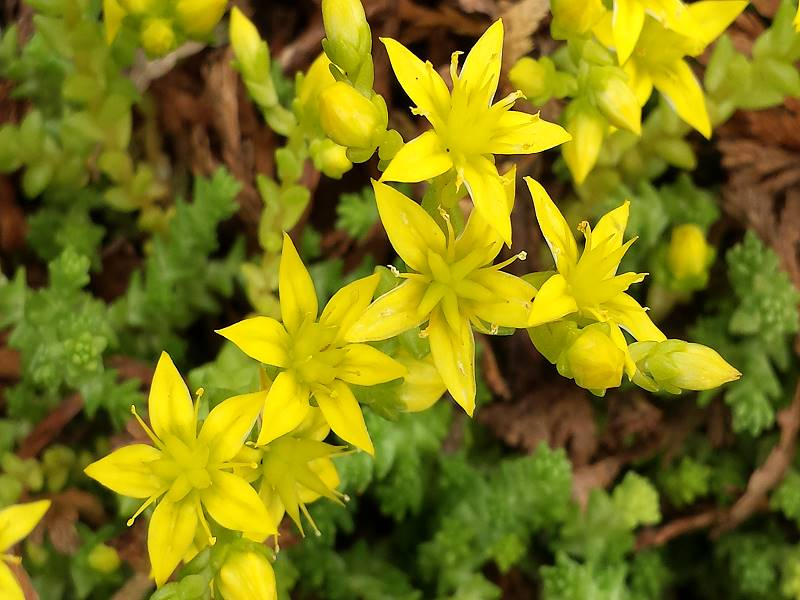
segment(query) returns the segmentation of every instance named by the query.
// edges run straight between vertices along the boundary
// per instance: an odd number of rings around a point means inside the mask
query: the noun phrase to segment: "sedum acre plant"
[[[404,140],[409,123],[378,90],[370,26],[360,0],[323,0],[321,53],[289,82],[243,8],[233,7],[226,21],[232,69],[271,132],[267,170],[244,182],[263,205],[246,232],[231,220],[242,186],[223,170],[195,181],[192,201],[159,206],[164,193],[147,165],[133,167],[130,110],[142,100],[122,82],[136,52],[150,60],[170,54],[188,41],[209,43],[228,6],[218,0],[103,0],[105,42],[97,56],[110,84],[86,97],[85,55],[59,43],[60,103],[44,116],[34,107],[18,126],[0,127],[0,139],[21,139],[22,157],[0,150],[2,171],[22,169],[21,188],[46,206],[32,221],[31,244],[49,266],[47,285],[28,291],[25,270],[0,281],[0,319],[24,382],[8,389],[3,406],[23,425],[0,423],[2,502],[46,490],[64,506],[95,481],[123,498],[113,508],[123,519],[103,527],[74,526],[70,588],[48,579],[58,535],[26,546],[36,582],[58,597],[108,598],[131,551],[119,539],[136,537],[138,518],[147,518],[145,576],[154,600],[278,600],[296,588],[304,598],[500,598],[499,576],[534,581],[524,593],[547,599],[658,599],[684,567],[659,549],[674,529],[654,530],[668,511],[715,498],[736,508],[731,495],[753,486],[744,477],[771,440],[749,438],[734,449],[689,429],[682,458],[673,465],[660,434],[631,422],[627,402],[650,408],[657,429],[668,406],[711,428],[724,427],[731,407],[731,435],[760,434],[790,411],[780,374],[795,374],[788,337],[797,331],[797,293],[767,249],[751,235],[728,252],[730,296],[701,309],[699,295],[715,281],[714,223],[720,214],[712,194],[666,172],[667,165],[689,167],[696,159],[685,137],[690,127],[706,138],[740,101],[720,80],[726,41],[712,54],[706,92],[690,66],[747,7],[743,1],[552,0],[551,37],[565,41],[548,56],[519,58],[508,73],[513,91],[500,100],[505,20],[494,18],[465,56],[452,52],[448,75],[392,37],[378,46],[426,129]],[[73,392],[71,411],[93,419],[99,405],[122,428],[130,405],[129,434],[99,440],[81,456],[64,448],[41,456],[33,421],[51,410],[58,425],[59,396]],[[108,208],[139,211],[142,268],[123,272],[126,291],[94,298],[92,274],[111,261],[97,250],[121,216]],[[785,571],[781,585],[744,574],[730,598],[797,594],[798,553],[794,541],[776,528],[766,532],[777,551],[761,558],[762,572]],[[55,44],[53,19],[70,32],[70,44],[99,41],[99,5],[77,1],[58,13],[50,1],[36,0],[37,44]],[[523,178],[533,205],[516,200],[523,166],[511,158],[559,149],[579,202],[543,170]],[[32,531],[52,502],[40,500],[0,509],[0,553]],[[348,194],[318,220],[310,216],[318,174],[339,180],[351,171],[372,185]],[[92,186],[68,208],[54,198],[61,178],[56,158],[69,149],[69,126],[95,132],[77,148],[78,161],[64,182],[69,192]],[[746,532],[720,542],[711,559],[737,573],[738,547],[753,555],[759,539]],[[800,515],[796,465],[770,502],[790,520]],[[560,125],[514,107],[523,98],[535,105],[564,99]],[[22,599],[11,555],[1,555],[0,596]],[[702,315],[684,341],[671,310],[692,304]],[[591,459],[608,445],[609,481],[594,486]],[[28,82],[13,66],[17,38],[0,46],[0,68]],[[554,429],[538,405],[543,397],[557,407],[566,433]],[[216,359],[188,373],[196,397],[176,367],[206,358],[222,344]],[[339,242],[356,258],[349,264],[319,258]],[[695,521],[724,528],[737,517],[715,510]],[[503,374],[519,353],[523,383],[509,386]],[[670,400],[682,392],[701,392],[696,404]],[[137,386],[120,378],[140,379],[149,390],[145,409]],[[774,27],[778,34],[789,28],[785,3]],[[530,455],[512,456],[489,432]],[[767,55],[791,64],[795,47]],[[381,241],[389,253],[388,266],[375,265]],[[755,53],[748,74],[761,73],[765,59]],[[104,506],[81,508],[102,523]],[[711,402],[718,415],[694,419]],[[550,256],[534,253],[539,233]],[[371,527],[356,520],[370,514],[381,517]],[[655,397],[625,395],[634,385]],[[544,186],[564,193],[557,205]],[[145,370],[161,351],[151,378]],[[767,507],[769,488],[755,504]],[[76,495],[58,496],[69,483]],[[631,449],[649,435],[646,449]],[[23,49],[24,60],[43,60]]]

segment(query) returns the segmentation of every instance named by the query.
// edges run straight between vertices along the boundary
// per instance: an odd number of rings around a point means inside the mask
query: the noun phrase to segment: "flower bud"
[[[587,102],[579,101],[573,101],[566,110],[566,118],[565,127],[572,137],[571,141],[566,143],[561,146],[564,159],[576,183],[580,185],[596,164],[608,124],[603,116]]]
[[[111,44],[114,40],[119,30],[126,13],[125,9],[115,0],[103,0],[103,17],[106,43]]]
[[[336,82],[320,94],[320,100],[319,104],[321,125],[327,136],[340,145],[348,147],[363,149],[374,148],[377,138],[385,131],[386,122],[377,106],[345,82]]]
[[[156,0],[117,0],[120,7],[127,13],[135,15],[142,15],[149,12],[154,7]]]
[[[230,33],[230,42],[237,60],[246,69],[252,69],[258,67],[268,70],[270,61],[268,48],[261,38],[255,25],[235,6],[231,12],[229,29]]]
[[[91,568],[101,573],[108,574],[115,572],[119,567],[121,562],[118,554],[115,549],[104,544],[97,544],[90,551],[87,558],[88,563]]]
[[[178,0],[175,9],[177,19],[186,33],[191,36],[203,37],[209,34],[220,20],[224,13],[227,6],[227,0]]]
[[[408,353],[404,352],[397,356],[397,360],[408,370],[400,389],[399,397],[407,412],[418,412],[428,409],[440,399],[447,389],[435,365],[431,353],[422,359],[417,359]]]
[[[700,344],[673,339],[660,342],[631,343],[630,350],[639,370],[647,382],[669,393],[679,393],[683,390],[699,391],[712,389],[741,377],[741,373],[725,361],[715,350]],[[633,381],[638,384],[637,378]]]
[[[169,21],[165,19],[157,18],[152,18],[145,21],[142,26],[140,37],[142,46],[149,55],[154,56],[162,56],[169,52],[175,45],[175,34]]]
[[[329,178],[339,179],[345,173],[351,169],[353,164],[347,156],[347,148],[336,143],[329,139],[313,140],[310,145],[310,152],[315,167]]]
[[[557,39],[565,39],[575,36],[582,36],[595,26],[603,17],[606,11],[601,0],[551,0],[550,4],[553,17],[551,28],[553,37]]]
[[[364,57],[370,54],[371,48],[371,35],[363,7],[360,0],[322,0],[322,7],[323,22],[326,35],[323,46],[331,61],[342,69],[346,75],[355,76]]]
[[[678,280],[697,279],[705,276],[710,262],[713,257],[713,250],[708,244],[701,228],[694,224],[684,224],[673,228],[671,237],[666,257],[668,267],[672,275]]]
[[[509,73],[509,77],[513,86],[521,91],[536,104],[542,104],[541,100],[549,98],[552,94],[550,87],[550,80],[555,70],[552,60],[545,56],[538,60],[528,57],[523,57],[514,64]]]
[[[271,564],[265,556],[252,550],[238,550],[232,552],[226,560],[220,570],[216,580],[217,587],[223,600],[277,600],[277,592],[274,572]]]
[[[558,371],[565,377],[573,378],[577,385],[601,395],[609,387],[617,387],[621,384],[625,361],[625,352],[611,339],[609,326],[604,323],[594,323],[582,329],[567,348],[561,354],[557,362]]]
[[[624,79],[624,74],[620,69],[599,67],[594,69],[592,80],[595,92],[595,98],[598,108],[610,123],[619,128],[628,130],[638,135],[641,133],[641,108],[634,93]]]

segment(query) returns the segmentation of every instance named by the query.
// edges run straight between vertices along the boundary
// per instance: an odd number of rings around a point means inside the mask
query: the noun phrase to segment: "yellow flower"
[[[383,38],[395,75],[416,106],[411,112],[427,117],[433,128],[403,146],[383,173],[381,181],[419,182],[454,170],[458,185],[464,184],[477,209],[510,247],[511,229],[509,209],[504,202],[503,183],[494,163],[493,154],[528,154],[545,150],[570,140],[569,134],[558,125],[541,120],[538,116],[510,110],[516,100],[522,96],[521,92],[515,92],[492,105],[500,74],[504,25],[499,19],[481,37],[468,54],[461,71],[457,73],[458,53],[453,54],[451,65],[453,88],[451,93],[430,62],[424,63],[396,40]]]
[[[277,600],[278,596],[274,571],[270,562],[263,553],[252,550],[234,550],[226,558],[215,580],[222,600]]]
[[[6,563],[19,564],[21,558],[5,553],[12,547],[29,534],[39,522],[50,507],[50,500],[43,500],[24,504],[12,505],[0,510],[0,596],[5,600],[24,600],[25,596],[22,589]]]
[[[536,326],[552,322],[571,315],[597,322],[614,322],[640,341],[665,339],[664,335],[651,321],[643,307],[625,292],[630,285],[642,281],[646,274],[628,273],[617,275],[619,263],[634,239],[622,244],[629,208],[628,202],[603,216],[593,231],[585,221],[579,227],[586,239],[584,250],[579,258],[576,242],[565,219],[542,186],[527,176],[526,181],[532,195],[537,218],[544,237],[551,251],[558,271],[543,284],[534,297],[528,325]]]
[[[731,0],[706,0],[685,6],[678,16],[664,24],[649,15],[645,15],[638,40],[629,60],[624,63],[624,68],[629,77],[629,85],[634,90],[641,105],[645,104],[655,87],[668,101],[680,118],[708,138],[711,134],[711,126],[702,89],[690,67],[683,58],[687,56],[699,56],[707,46],[719,36],[747,5],[747,1]],[[595,33],[606,46],[613,46],[614,42],[606,27],[601,25],[595,28]]]
[[[129,524],[150,505],[158,501],[148,528],[148,546],[153,576],[158,586],[163,584],[190,548],[199,524],[209,544],[215,543],[205,516],[205,510],[220,526],[237,531],[261,530],[264,537],[276,531],[256,491],[240,477],[228,471],[237,465],[230,460],[238,453],[254,424],[263,403],[264,392],[236,396],[222,402],[211,411],[197,433],[198,402],[193,407],[189,392],[169,356],[163,352],[155,370],[148,402],[151,429],[134,413],[154,445],[136,444],[123,447],[86,467],[86,474],[120,495],[146,499]]]
[[[393,188],[373,181],[380,216],[394,249],[412,271],[398,275],[407,280],[376,300],[353,326],[348,335],[352,341],[384,340],[427,322],[425,333],[429,340],[434,363],[453,398],[471,416],[475,407],[475,387],[473,327],[482,332],[494,333],[498,327],[525,327],[535,288],[521,279],[499,270],[509,262],[491,265],[502,247],[502,241],[478,212],[473,210],[463,233],[457,238],[447,219],[447,236],[423,208]],[[502,181],[504,205],[509,212],[513,204],[515,171],[511,170]]]
[[[302,422],[309,410],[309,397],[313,396],[331,428],[342,439],[371,454],[374,450],[358,403],[348,384],[373,385],[402,377],[406,368],[370,345],[349,343],[346,336],[352,325],[369,304],[378,282],[377,274],[353,282],[335,293],[319,317],[317,298],[313,282],[288,235],[285,234],[279,272],[279,294],[282,322],[264,316],[247,319],[216,332],[231,341],[251,357],[280,370],[266,397],[258,445],[264,445],[292,431]]]
[[[685,12],[686,5],[679,0],[614,0],[613,7],[612,25],[614,44],[620,65],[625,63],[629,59],[640,36],[644,23],[646,13],[664,23],[669,23],[675,20]]]

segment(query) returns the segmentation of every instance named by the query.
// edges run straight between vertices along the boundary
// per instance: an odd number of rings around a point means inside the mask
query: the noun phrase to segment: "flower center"
[[[332,383],[338,373],[338,366],[344,357],[345,351],[334,344],[339,327],[321,324],[307,318],[301,325],[293,339],[289,351],[289,367],[295,374],[300,382],[312,386],[316,384],[326,386]]]

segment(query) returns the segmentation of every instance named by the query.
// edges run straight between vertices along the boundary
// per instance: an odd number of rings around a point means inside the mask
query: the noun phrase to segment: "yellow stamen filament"
[[[195,503],[195,507],[197,512],[198,518],[204,531],[206,534],[208,539],[209,545],[213,546],[217,542],[216,538],[212,534],[207,520],[205,517],[200,500],[199,496],[195,495],[194,499]]]
[[[131,405],[131,413],[136,419],[143,430],[151,440],[156,447],[163,451],[165,450],[164,446],[152,430],[143,420],[138,414],[134,405]]]
[[[141,505],[130,519],[126,523],[128,527],[132,526],[136,519],[140,515],[154,502],[162,495],[163,491],[159,491],[158,493],[151,496]]]

